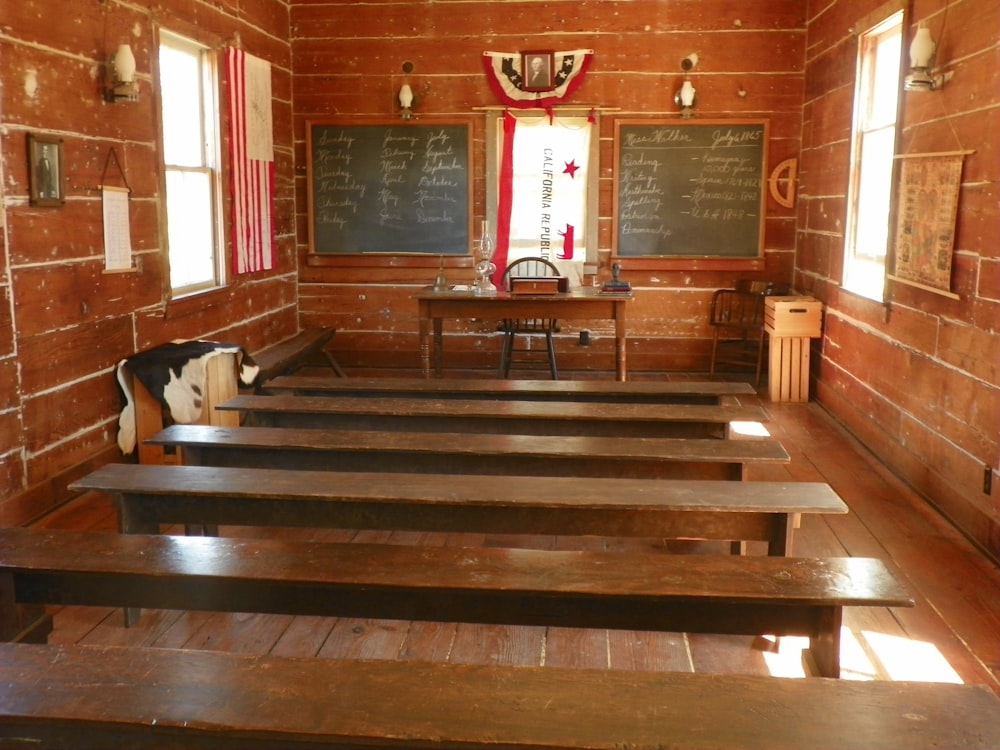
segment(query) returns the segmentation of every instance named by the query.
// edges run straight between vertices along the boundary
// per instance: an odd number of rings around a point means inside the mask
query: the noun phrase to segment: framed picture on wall
[[[521,53],[521,67],[523,79],[522,86],[523,91],[551,91],[554,87],[554,72],[553,68],[554,54],[552,50],[544,51],[526,51]]]
[[[62,151],[63,140],[53,137],[28,134],[29,179],[30,191],[30,204],[40,206],[60,206],[65,202]]]

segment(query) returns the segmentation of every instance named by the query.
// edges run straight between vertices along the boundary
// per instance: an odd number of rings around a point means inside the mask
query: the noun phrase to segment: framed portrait
[[[525,51],[521,53],[522,89],[526,91],[551,91],[554,87],[554,54],[552,50],[543,51]]]
[[[61,206],[65,202],[62,149],[63,143],[59,138],[28,134],[29,181],[30,191],[30,204],[40,206]]]

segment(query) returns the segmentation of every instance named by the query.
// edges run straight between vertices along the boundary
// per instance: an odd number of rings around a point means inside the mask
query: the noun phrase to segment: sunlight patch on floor
[[[845,627],[841,629],[841,679],[860,681],[882,680],[901,681],[960,683],[964,682],[938,649],[931,643],[870,631],[855,633]],[[770,645],[761,653],[770,674],[777,677],[807,677],[804,662],[809,644],[809,638],[787,636],[779,638],[769,636],[762,640]]]
[[[936,682],[963,683],[962,679],[948,663],[944,656],[933,644],[870,631],[862,631],[862,636],[869,644],[890,679],[896,681],[906,680]]]
[[[732,433],[742,437],[770,437],[770,433],[762,423],[750,421],[734,421],[729,423]]]
[[[764,640],[771,644],[769,649],[763,651],[762,655],[768,669],[772,676],[794,678],[807,676],[803,664],[803,653],[808,647],[810,639],[803,637],[784,636],[779,638],[767,635]]]

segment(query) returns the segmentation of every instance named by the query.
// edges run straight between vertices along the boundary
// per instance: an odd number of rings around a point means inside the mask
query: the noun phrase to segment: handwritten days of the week
[[[693,138],[689,128],[665,128],[622,134],[619,185],[619,230],[622,235],[649,235],[668,239],[673,233],[667,212],[673,206],[684,206],[679,212],[693,219],[712,223],[741,221],[758,216],[762,189],[759,163],[745,147],[758,144],[763,137],[762,130],[743,130],[722,127],[713,131],[707,144]],[[665,193],[671,171],[680,159],[694,162],[695,171],[685,192],[668,203]]]
[[[359,179],[358,172],[362,166],[355,137],[345,130],[324,130],[314,144],[314,214],[316,223],[342,230],[350,225],[361,207],[367,215],[376,215],[380,226],[403,228],[410,224],[454,224],[458,219],[455,209],[461,199],[460,180],[464,167],[448,132],[444,129],[418,133],[406,128],[386,128],[381,142],[375,175]]]

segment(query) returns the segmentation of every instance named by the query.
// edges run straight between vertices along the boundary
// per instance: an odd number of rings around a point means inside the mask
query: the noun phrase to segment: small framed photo
[[[545,51],[526,51],[521,53],[522,89],[526,91],[551,91],[554,87],[554,72],[553,68],[554,54],[550,49]]]
[[[53,137],[28,134],[29,181],[30,189],[30,204],[40,206],[61,206],[65,202],[64,189],[62,148],[63,140]]]

